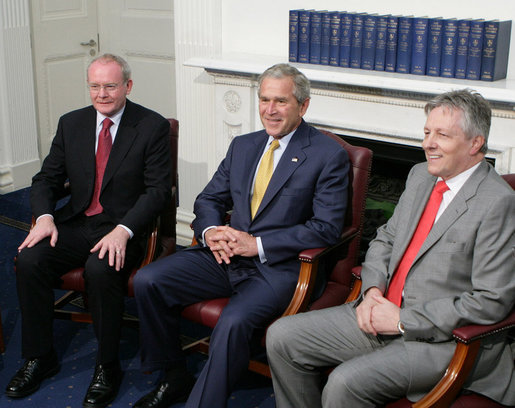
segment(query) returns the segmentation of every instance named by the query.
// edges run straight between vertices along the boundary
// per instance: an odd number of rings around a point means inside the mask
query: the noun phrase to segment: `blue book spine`
[[[321,47],[320,64],[325,65],[329,65],[329,59],[330,37],[330,16],[329,12],[325,11],[322,14],[322,28]]]
[[[458,21],[458,35],[456,55],[455,68],[455,78],[464,79],[466,78],[467,68],[468,48],[469,40],[471,19],[464,19]]]
[[[341,41],[340,45],[339,62],[339,66],[344,67],[350,67],[350,58],[352,26],[352,13],[345,12],[340,14],[340,22],[341,24],[340,29]]]
[[[484,19],[477,19],[472,21],[471,22],[470,29],[468,50],[467,61],[467,69],[466,78],[472,80],[479,80],[481,73],[481,62],[483,45],[484,25]]]
[[[312,64],[320,64],[321,49],[322,29],[322,11],[310,11],[310,39],[309,46],[310,44],[309,53],[309,62]]]
[[[339,59],[340,43],[341,39],[340,34],[340,12],[332,12],[330,16],[330,30],[329,61],[329,65],[335,66],[339,66]]]
[[[426,75],[431,76],[440,76],[441,55],[442,43],[442,36],[443,22],[442,18],[430,18],[428,25],[429,30],[428,33],[428,47],[427,52],[426,71]]]
[[[456,53],[458,34],[458,21],[455,19],[444,19],[442,42],[442,51],[440,75],[443,77],[453,78],[455,73],[455,67]]]
[[[375,58],[377,23],[377,15],[365,15],[363,23],[363,32],[361,64],[361,68],[368,70],[374,70]]]
[[[351,39],[350,62],[350,68],[361,68],[361,59],[363,39],[363,33],[364,13],[357,13],[353,15],[352,26]]]
[[[385,59],[385,71],[395,72],[396,68],[397,47],[398,31],[398,16],[388,16],[387,37]]]
[[[388,16],[384,15],[385,16],[378,16],[376,26],[377,26],[376,35],[376,44],[374,64],[374,69],[380,71],[384,71],[385,69],[386,42],[387,36],[387,30]]]
[[[481,71],[481,80],[488,81],[493,81],[506,78],[507,71],[509,47],[510,43],[512,20],[504,21],[493,20],[485,22],[484,31],[483,47]]]
[[[298,49],[298,62],[303,63],[309,63],[310,39],[310,10],[299,10],[299,26]]]
[[[396,72],[403,73],[410,73],[411,61],[412,46],[413,30],[413,17],[409,16],[400,16],[398,24],[398,33],[397,56]]]
[[[298,42],[299,20],[299,10],[290,10],[289,13],[289,62],[298,62]]]
[[[411,74],[421,75],[425,75],[426,71],[427,46],[428,38],[428,27],[429,19],[426,17],[418,17],[413,19],[413,32],[412,47],[411,66],[410,70]]]

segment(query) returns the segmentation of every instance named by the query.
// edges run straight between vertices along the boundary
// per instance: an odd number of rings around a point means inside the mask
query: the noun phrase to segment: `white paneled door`
[[[175,62],[173,32],[173,0],[35,0],[31,3],[33,48],[36,84],[40,155],[43,159],[48,153],[60,116],[69,111],[90,104],[89,94],[86,85],[86,68],[93,57],[106,52],[118,54],[127,59],[133,70],[134,87],[130,99],[157,111],[167,117],[176,117],[175,92]]]

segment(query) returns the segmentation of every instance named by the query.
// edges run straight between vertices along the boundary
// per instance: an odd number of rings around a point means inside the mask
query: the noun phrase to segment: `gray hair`
[[[271,78],[280,79],[286,77],[291,77],[294,83],[293,95],[294,95],[299,104],[301,104],[310,97],[310,83],[306,76],[296,68],[286,63],[281,63],[272,66],[263,72],[258,78],[258,96],[261,92],[261,84],[265,78]]]
[[[128,82],[131,78],[131,69],[129,65],[126,60],[121,57],[120,56],[108,53],[99,56],[92,60],[89,64],[87,68],[87,72],[89,72],[89,69],[94,62],[100,61],[104,63],[114,62],[118,64],[122,71],[122,75],[124,83]]]
[[[464,89],[447,92],[437,96],[426,104],[424,110],[427,116],[434,108],[441,107],[445,107],[451,109],[460,109],[463,113],[463,119],[460,125],[462,130],[469,139],[479,135],[484,137],[485,141],[479,152],[486,153],[488,148],[487,144],[491,123],[491,108],[488,102],[478,93],[469,89]]]

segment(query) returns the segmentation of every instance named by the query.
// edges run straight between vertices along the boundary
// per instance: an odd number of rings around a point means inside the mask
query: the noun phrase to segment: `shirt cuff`
[[[119,226],[127,231],[129,235],[129,239],[132,239],[134,235],[134,232],[133,234],[132,230],[125,226],[121,224],[116,225]]]
[[[47,217],[46,216],[53,218],[51,219],[54,220],[54,218],[52,214],[44,214],[40,215],[38,218],[37,216],[36,223],[43,217]]]
[[[205,234],[208,230],[216,228],[216,226],[210,226],[208,227],[207,227],[203,230],[202,235],[202,239],[201,237],[202,241],[200,242],[204,247],[206,246],[205,241]]]
[[[261,263],[266,263],[267,261],[263,247],[260,237],[254,237],[256,238],[256,242],[258,249],[258,253]]]

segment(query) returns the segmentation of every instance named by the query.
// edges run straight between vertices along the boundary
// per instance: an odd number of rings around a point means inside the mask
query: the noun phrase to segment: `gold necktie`
[[[256,177],[253,194],[251,202],[251,213],[253,219],[258,209],[266,190],[273,173],[274,155],[274,150],[278,148],[279,144],[278,140],[274,139],[271,144],[268,150],[264,154],[259,167]]]

